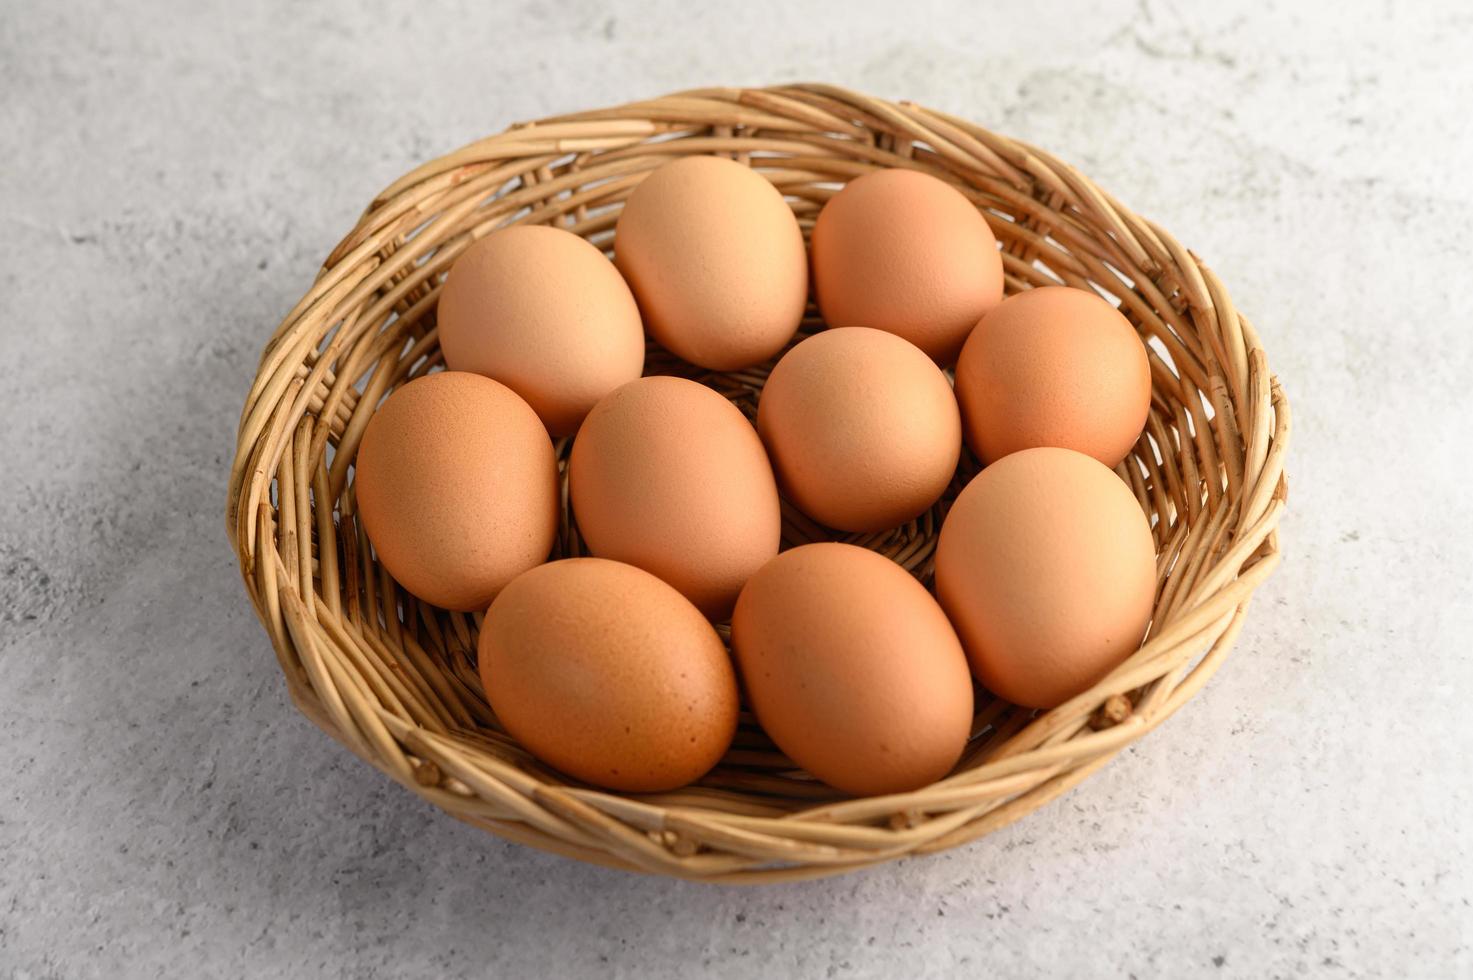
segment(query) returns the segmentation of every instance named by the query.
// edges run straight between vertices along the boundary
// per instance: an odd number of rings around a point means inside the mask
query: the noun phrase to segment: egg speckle
[[[698,779],[718,761],[731,742],[737,721],[738,697],[735,675],[721,639],[703,615],[674,589],[648,573],[628,565],[596,558],[555,561],[523,573],[503,590],[486,614],[478,643],[480,676],[490,705],[508,732],[541,761],[587,782],[621,791],[648,792],[672,789]]]

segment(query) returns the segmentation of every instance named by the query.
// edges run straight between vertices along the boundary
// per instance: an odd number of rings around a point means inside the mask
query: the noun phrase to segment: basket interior
[[[1174,710],[1209,677],[1235,636],[1252,589],[1276,562],[1287,409],[1253,331],[1211,272],[1160,229],[1130,213],[1073,169],[1040,152],[939,113],[812,86],[757,91],[711,90],[520,126],[432,162],[388,187],[327,260],[317,282],[273,337],[244,410],[228,518],[248,591],[272,638],[296,704],[354,751],[458,816],[507,836],[600,862],[707,878],[839,869],[973,838],[1057,795]],[[1092,289],[1117,305],[1147,343],[1154,383],[1149,421],[1132,454],[1116,468],[1151,521],[1158,557],[1158,598],[1145,647],[1094,689],[1046,714],[1019,708],[978,690],[971,739],[953,776],[917,794],[866,800],[848,800],[793,766],[744,711],[734,744],[722,762],[697,784],[674,792],[630,798],[581,786],[538,763],[502,731],[482,694],[475,663],[479,614],[448,613],[404,593],[377,562],[355,515],[352,463],[368,416],[393,388],[443,366],[435,333],[435,302],[446,270],[473,240],[517,222],[558,224],[612,254],[614,224],[625,199],[646,173],[677,154],[724,154],[758,171],[784,194],[807,237],[818,210],[846,181],[878,167],[916,167],[952,183],[976,204],[1002,244],[1007,293],[1053,283]],[[966,448],[955,479],[938,504],[907,525],[874,534],[837,534],[783,504],[783,546],[838,539],[886,554],[930,587],[937,534],[953,498],[981,466]],[[710,385],[752,418],[771,363],[717,374],[689,365],[651,342],[645,374],[677,374]],[[553,557],[585,555],[563,477],[563,518]],[[797,341],[824,327],[811,301]],[[556,443],[561,467],[571,446]]]

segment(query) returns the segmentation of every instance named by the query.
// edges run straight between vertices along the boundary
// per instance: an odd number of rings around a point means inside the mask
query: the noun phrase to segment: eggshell
[[[1124,316],[1096,294],[1072,287],[1040,287],[1011,296],[986,316],[968,338],[956,368],[956,392],[963,414],[968,444],[985,463],[1022,449],[1048,446],[1075,449],[1113,468],[1130,452],[1145,425],[1151,401],[1151,377],[1145,346]]]
[[[866,326],[887,331],[909,340],[943,366],[952,364],[976,321],[1003,299],[1003,269],[996,239],[976,207],[954,187],[930,175],[911,170],[891,169],[871,172],[852,181],[823,206],[812,232],[812,258],[816,295],[825,321],[832,326]]]
[[[423,376],[394,391],[369,420],[354,462],[357,511],[379,560],[408,591],[433,604],[453,610],[482,610],[510,579],[547,558],[555,539],[559,518],[558,473],[551,440],[532,409],[506,386],[480,375],[446,371]]]
[[[504,589],[486,613],[479,639],[479,670],[488,701],[507,731],[538,759],[584,781],[615,790],[648,792],[672,789],[698,779],[720,759],[731,742],[737,722],[738,698],[735,674],[719,635],[701,613],[675,590],[652,575],[628,565],[596,558],[577,558],[542,565],[519,576]]]
[[[786,353],[771,372],[760,397],[757,425],[785,494],[807,515],[833,528],[859,532],[891,528],[916,517],[938,499],[952,478],[960,455],[961,427],[957,404],[946,376],[919,348],[892,334],[862,326],[829,329],[806,339]]]
[[[848,544],[816,543],[785,551],[753,576],[739,598],[732,623],[732,644],[749,701],[765,732],[795,762],[826,783],[853,795],[874,795],[915,790],[945,776],[958,761],[968,737],[973,714],[972,684],[963,650],[946,616],[924,587],[900,566],[876,553]]]
[[[575,439],[569,462],[569,484],[572,506],[584,541],[593,554],[626,562],[653,573],[675,587],[713,620],[725,619],[747,578],[778,551],[781,531],[777,489],[770,465],[756,432],[741,412],[722,396],[700,384],[676,377],[650,376],[621,386],[595,406]]]
[[[1066,448],[1035,448],[1011,454],[982,470],[959,496],[943,524],[936,551],[936,593],[965,645],[974,674],[988,689],[1007,700],[1032,708],[1051,708],[1086,690],[1138,648],[1153,608],[1155,592],[1155,550],[1150,528],[1137,500],[1119,477],[1094,459]]]
[[[652,337],[684,360],[714,370],[734,370],[769,360],[792,338],[803,315],[807,296],[807,262],[803,237],[793,213],[774,186],[751,169],[726,158],[690,155],[665,164],[646,177],[630,196],[616,224],[615,260],[632,288]]]
[[[613,264],[596,248],[577,235],[551,226],[515,225],[494,232],[469,247],[452,266],[438,303],[439,340],[448,368],[481,374],[504,383],[528,402],[554,436],[570,435],[596,402],[614,388],[641,375],[646,350],[643,329],[634,297]]]

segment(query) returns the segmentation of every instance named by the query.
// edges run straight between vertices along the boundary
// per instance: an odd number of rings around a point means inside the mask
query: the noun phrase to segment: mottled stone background
[[[0,638],[0,977],[212,977],[731,976],[1465,976],[1473,974],[1473,841],[1470,821],[1473,419],[1473,128],[1473,14],[1466,3],[1218,3],[818,4],[237,2],[97,3],[6,0],[0,8]],[[500,842],[444,817],[352,758],[296,714],[240,587],[221,514],[235,424],[264,339],[374,192],[411,166],[514,121],[706,83],[758,83],[817,78],[940,107],[1053,149],[1210,261],[1256,324],[1296,411],[1285,563],[1258,598],[1235,654],[1192,705],[1060,802],[972,846],[827,882],[737,891],[601,871]]]

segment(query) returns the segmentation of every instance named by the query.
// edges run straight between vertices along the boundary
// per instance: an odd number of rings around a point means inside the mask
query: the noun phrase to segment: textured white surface
[[[692,976],[701,966],[727,976],[1448,976],[1473,974],[1473,843],[1470,819],[1473,522],[1468,513],[1473,303],[1469,297],[1473,81],[1467,4],[1337,3],[1329,16],[1286,0],[1186,6],[1076,3],[847,5],[824,15],[804,3],[511,4],[67,3],[0,6],[0,474],[0,975],[22,977]],[[296,714],[241,590],[220,517],[234,425],[263,341],[373,193],[416,163],[522,119],[697,85],[819,79],[932,104],[1054,150],[1208,259],[1257,326],[1296,411],[1285,563],[1255,604],[1235,654],[1193,704],[1061,801],[972,846],[831,881],[746,891],[599,871],[500,842],[446,818],[359,763]]]

